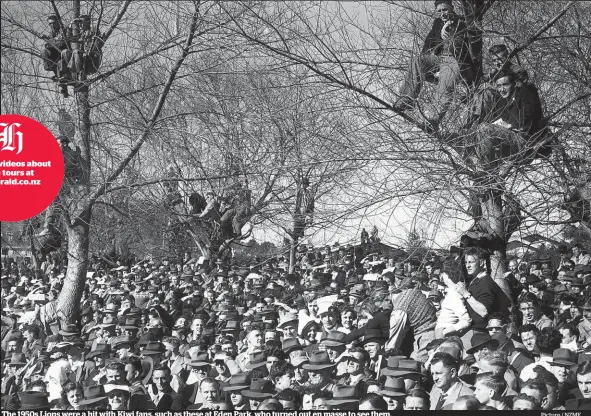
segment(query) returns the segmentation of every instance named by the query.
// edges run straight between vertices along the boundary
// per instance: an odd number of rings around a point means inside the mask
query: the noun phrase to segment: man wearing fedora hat
[[[6,373],[4,377],[2,377],[1,390],[1,395],[11,395],[16,393],[19,391],[22,378],[20,375],[20,371],[27,363],[25,354],[21,353],[13,353],[10,357],[4,359],[4,363],[6,366]]]
[[[344,385],[358,386],[360,394],[365,394],[367,391],[366,381],[370,379],[371,374],[367,368],[367,365],[369,361],[369,355],[366,350],[361,347],[353,347],[341,356],[341,361],[346,363],[346,373],[337,380],[337,384]]]
[[[406,395],[405,383],[402,378],[394,377],[387,377],[383,387],[379,392],[380,395],[383,396],[387,403],[387,410],[391,411],[403,409],[404,402]]]
[[[332,399],[326,399],[325,402],[331,410],[333,409],[353,411],[358,409],[360,394],[357,386],[339,386],[341,385],[335,387],[333,391],[333,395]]]
[[[329,391],[334,392],[336,386],[332,381],[331,375],[336,364],[331,361],[327,352],[316,350],[311,353],[308,363],[303,364],[302,368],[308,371],[309,383],[310,387],[323,391]]]
[[[110,356],[111,351],[110,344],[104,343],[97,343],[86,356],[86,360],[94,360],[94,367],[89,367],[84,378],[86,386],[90,386],[100,384],[100,380],[106,375],[106,361]]]
[[[248,373],[239,373],[232,376],[229,381],[226,385],[221,388],[226,394],[227,398],[229,394],[229,399],[235,411],[240,411],[248,410],[250,409],[248,401],[244,397],[241,392],[248,389],[250,385],[250,378]]]
[[[273,384],[270,380],[262,379],[252,380],[248,389],[245,389],[241,391],[242,396],[249,400],[249,409],[257,409],[259,405],[263,400],[271,398],[276,394]]]

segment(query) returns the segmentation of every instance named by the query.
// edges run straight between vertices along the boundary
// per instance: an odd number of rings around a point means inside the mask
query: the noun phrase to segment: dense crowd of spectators
[[[2,409],[156,409],[161,410],[202,409],[389,409],[587,409],[591,408],[591,268],[589,256],[579,245],[558,247],[560,262],[542,258],[528,263],[512,260],[504,277],[493,279],[488,273],[486,251],[467,247],[461,255],[433,256],[425,260],[388,258],[374,253],[360,259],[352,247],[328,251],[301,247],[295,269],[291,274],[284,258],[274,258],[261,266],[231,265],[186,257],[184,261],[144,260],[131,267],[108,268],[94,258],[91,262],[79,308],[80,317],[61,317],[56,299],[64,283],[66,267],[49,261],[36,271],[8,259],[3,263],[2,290]]]

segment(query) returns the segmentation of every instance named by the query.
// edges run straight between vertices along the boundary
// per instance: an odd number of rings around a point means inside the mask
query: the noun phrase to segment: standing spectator
[[[407,330],[412,333],[414,340],[411,358],[424,362],[427,361],[426,347],[435,337],[436,311],[432,304],[420,290],[414,289],[406,289],[400,293],[391,295],[392,307],[392,311],[390,319],[390,336],[385,349],[392,349],[397,348],[401,345]]]
[[[469,248],[465,250],[464,255],[468,279],[466,283],[460,282],[455,285],[455,290],[465,299],[467,308],[473,323],[471,329],[463,335],[462,339],[465,349],[469,345],[474,332],[486,332],[487,319],[488,315],[495,312],[508,313],[510,303],[509,299],[490,276],[485,269],[486,257],[482,251],[476,248]]]

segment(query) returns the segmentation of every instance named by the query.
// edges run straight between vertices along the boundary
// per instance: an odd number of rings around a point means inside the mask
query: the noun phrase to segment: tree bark
[[[68,249],[67,253],[68,263],[67,271],[62,289],[57,300],[57,304],[58,316],[62,324],[69,322],[76,322],[80,302],[86,281],[86,274],[88,267],[89,241],[90,221],[91,213],[89,208],[74,225],[67,225],[68,241]]]
[[[488,224],[491,230],[500,238],[501,242],[500,246],[494,247],[490,257],[490,271],[492,279],[503,279],[503,276],[506,271],[506,249],[508,236],[506,236],[505,227],[505,220],[503,212],[503,207],[502,194],[497,190],[488,190],[487,197],[482,203],[482,210],[483,218]]]
[[[296,260],[296,252],[297,240],[294,239],[290,236],[288,236],[289,242],[289,273],[293,273],[295,268]]]

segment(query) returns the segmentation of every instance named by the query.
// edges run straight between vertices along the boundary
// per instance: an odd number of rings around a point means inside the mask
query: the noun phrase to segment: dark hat
[[[45,409],[49,410],[50,407],[47,393],[45,393],[34,391],[25,391],[17,394],[21,404],[19,410],[36,410]]]
[[[238,321],[232,320],[230,321],[226,320],[225,322],[225,326],[219,331],[224,332],[231,332],[238,331],[240,328],[240,324]],[[227,315],[225,319],[228,319]]]
[[[333,391],[333,395],[332,399],[326,399],[325,402],[330,406],[335,406],[346,403],[353,403],[359,401],[359,393],[356,386],[342,385],[336,385]]]
[[[241,391],[249,388],[250,382],[250,375],[247,373],[238,373],[233,375],[232,375],[228,383],[221,389],[224,391]]]
[[[123,392],[128,394],[129,396],[131,393],[130,386],[123,384],[105,384],[104,387],[105,392],[107,397],[110,397],[113,392]]]
[[[347,334],[339,331],[330,331],[326,336],[326,338],[320,340],[321,343],[329,347],[334,347],[343,346],[347,344],[346,340]]]
[[[488,333],[480,332],[475,332],[471,339],[471,343],[472,347],[466,350],[466,354],[473,354],[480,349],[485,346],[489,346],[491,350],[496,350],[499,345],[499,341],[495,339],[491,338],[491,337]]]
[[[4,359],[4,362],[6,362],[8,366],[23,366],[27,364],[27,361],[24,353],[12,353],[12,357]]]
[[[191,360],[189,365],[193,367],[201,367],[210,365],[209,359],[207,353],[201,353],[203,354],[198,354],[195,358]]]
[[[110,345],[105,343],[100,343],[96,344],[95,349],[90,351],[86,357],[86,359],[91,359],[97,356],[99,356],[103,354],[110,354],[111,350]]]
[[[392,397],[397,397],[406,396],[405,387],[405,383],[403,378],[399,378],[387,377],[386,381],[382,389],[379,391],[380,395]]]
[[[137,343],[139,345],[146,345],[150,343],[150,342],[154,342],[157,341],[157,337],[155,333],[151,332],[147,332],[143,334],[142,334],[139,339]]]
[[[432,299],[436,301],[440,301],[443,297],[441,293],[437,290],[431,290],[427,296],[428,299]]]
[[[93,309],[89,306],[86,306],[82,308],[80,312],[80,316],[92,315],[94,313]]]
[[[154,342],[149,342],[147,343],[145,348],[142,352],[142,355],[154,355],[161,354],[167,351],[165,346],[162,342],[156,341],[152,341]]]
[[[415,360],[398,357],[389,357],[387,361],[387,367],[382,369],[381,374],[386,376],[399,377],[410,374],[422,374],[421,363]]]
[[[139,330],[139,326],[141,325],[141,319],[137,318],[126,318],[125,321],[124,325],[122,325],[123,330],[124,329],[131,330]]]
[[[69,336],[78,335],[79,331],[76,325],[74,324],[65,324],[67,325],[63,325],[61,330],[59,330],[59,334],[65,336]]]
[[[496,331],[491,337],[499,342],[499,346],[496,350],[504,351],[508,353],[514,352],[515,348],[515,347],[513,343],[503,332],[499,331]]]
[[[568,271],[564,273],[564,274],[560,279],[560,280],[565,281],[572,281],[572,280],[575,276],[575,272],[571,271]]]
[[[261,367],[265,365],[266,365],[266,360],[267,356],[266,352],[254,352],[256,353],[249,354],[249,361],[246,365],[246,369],[250,370]]]
[[[9,335],[8,340],[22,340],[24,337],[21,331],[16,330],[12,330]]]
[[[568,349],[564,348],[559,348],[554,351],[552,355],[553,359],[550,363],[551,365],[566,366],[571,367],[577,364],[576,354],[572,351]]]
[[[86,387],[84,390],[84,399],[80,401],[80,405],[86,405],[98,402],[107,398],[105,392],[103,385],[93,385],[95,386]]]
[[[583,280],[584,279],[578,278],[573,278],[571,282],[571,286],[581,287],[586,285]]]
[[[136,318],[136,319],[141,317],[143,312],[141,308],[135,307],[131,307],[128,311],[124,313],[126,320],[128,319],[126,318]]]
[[[326,351],[314,350],[311,354],[309,359],[309,363],[303,365],[304,370],[320,370],[330,368],[335,366],[336,364],[331,362],[327,352]]]
[[[262,379],[252,380],[249,389],[240,391],[242,395],[247,398],[258,399],[264,399],[273,397],[275,393],[274,385],[270,380]]]
[[[130,348],[132,346],[133,342],[130,336],[126,335],[122,335],[115,337],[111,338],[110,342],[113,349],[116,350],[119,348],[121,348],[125,347]]]
[[[386,341],[386,339],[383,335],[381,331],[378,329],[370,328],[365,331],[365,335],[364,335],[362,343],[364,344],[369,342],[373,342],[382,343]]]
[[[526,283],[529,284],[535,284],[539,282],[540,282],[540,280],[538,276],[533,274],[529,274],[526,278]]]
[[[282,345],[282,349],[288,354],[294,351],[298,350],[302,350],[303,348],[302,346],[297,338],[288,338],[283,340]]]

